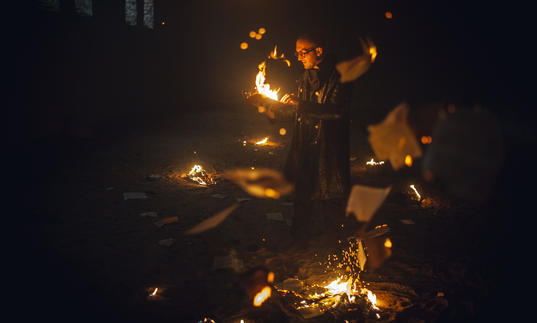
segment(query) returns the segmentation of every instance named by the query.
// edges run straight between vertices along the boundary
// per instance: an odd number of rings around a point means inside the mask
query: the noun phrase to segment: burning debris
[[[210,174],[205,171],[201,165],[194,165],[188,174],[185,174],[181,176],[181,177],[186,179],[190,181],[203,186],[207,186],[212,185],[216,183],[214,179]]]
[[[410,185],[409,188],[414,192],[416,196],[418,201],[421,201],[422,199],[421,195],[419,193],[416,188],[414,184]]]
[[[377,166],[384,165],[384,161],[380,161],[378,162],[374,161],[374,158],[370,158],[372,159],[367,162],[366,161],[366,165],[371,166]]]

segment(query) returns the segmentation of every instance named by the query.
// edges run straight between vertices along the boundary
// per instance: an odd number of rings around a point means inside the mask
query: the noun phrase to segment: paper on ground
[[[271,220],[280,221],[284,221],[284,218],[282,213],[280,212],[273,212],[269,213],[266,213],[266,215],[267,219]]]
[[[140,216],[145,217],[157,217],[157,212],[151,211],[147,212],[144,212],[140,213]]]
[[[356,217],[357,221],[362,222],[369,222],[375,213],[382,204],[389,193],[391,189],[391,186],[384,188],[377,188],[359,185],[353,185],[348,201],[346,209],[346,217],[351,213]]]
[[[213,228],[217,226],[225,220],[240,204],[236,203],[231,206],[198,224],[186,232],[186,234],[197,234]]]
[[[146,199],[147,197],[146,193],[144,192],[124,192],[123,194],[124,200],[135,199]]]

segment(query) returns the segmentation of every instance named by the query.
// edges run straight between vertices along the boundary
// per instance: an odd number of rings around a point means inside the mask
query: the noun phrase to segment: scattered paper
[[[346,216],[352,213],[359,222],[369,222],[379,207],[380,207],[391,190],[391,186],[384,188],[376,188],[358,185],[353,185],[348,201],[346,209]]]
[[[186,232],[186,234],[197,234],[213,228],[217,226],[225,220],[240,204],[236,203],[231,206],[198,224]]]
[[[415,222],[413,220],[409,219],[401,219],[400,221],[404,224],[411,225],[415,224]]]
[[[159,246],[160,245],[169,247],[170,246],[175,242],[175,239],[173,238],[169,238],[165,239],[158,241]]]
[[[124,200],[135,199],[146,199],[147,197],[146,193],[144,192],[127,192],[123,193]]]
[[[212,194],[211,197],[215,198],[222,199],[226,197],[226,195],[222,194]]]
[[[140,213],[140,216],[145,217],[153,217],[153,218],[158,216],[157,212],[151,211],[147,212],[144,212]]]
[[[284,221],[284,218],[282,213],[280,212],[273,212],[271,213],[266,213],[266,215],[267,219],[277,221]]]
[[[284,195],[291,193],[293,189],[293,185],[287,181],[281,173],[275,170],[266,168],[252,170],[248,168],[244,168],[242,169],[237,169],[225,171],[223,177],[233,182],[241,187],[246,192],[253,196],[261,198],[271,198],[276,199]]]
[[[358,256],[357,256],[360,268],[360,270],[362,270],[363,272],[366,262],[367,262],[367,258],[362,241],[360,240],[359,239],[357,251],[358,252]]]
[[[178,222],[178,216],[173,216],[175,217],[170,217],[162,219],[154,223],[159,228],[167,224]]]
[[[403,166],[408,155],[414,159],[422,156],[422,151],[418,142],[413,132],[407,122],[407,117],[409,108],[407,104],[403,103],[392,110],[382,122],[376,125],[371,125],[367,127],[369,134],[369,141],[377,159],[384,160],[389,159],[393,169],[397,170]]]

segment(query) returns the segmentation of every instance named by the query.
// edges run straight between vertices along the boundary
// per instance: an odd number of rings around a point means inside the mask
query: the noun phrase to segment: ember
[[[271,89],[270,83],[265,83],[265,77],[266,61],[262,61],[258,66],[258,72],[256,76],[255,83],[255,87],[256,91],[260,94],[276,101],[279,101],[278,96],[279,89]],[[273,51],[270,54],[268,58],[272,59],[277,60],[283,59],[286,64],[289,68],[290,64],[290,61],[284,58],[284,54],[278,55],[277,50],[277,46],[275,46]],[[261,36],[260,34],[257,35]]]
[[[384,163],[384,161],[375,162],[373,158],[371,158],[371,160],[367,162],[366,161],[366,165],[374,166],[383,165]]]
[[[263,145],[267,143],[268,139],[268,137],[265,137],[265,138],[255,143],[257,145]]]
[[[265,286],[260,292],[256,294],[253,301],[253,305],[257,307],[261,306],[265,300],[266,301],[271,295],[271,289],[269,286]]]

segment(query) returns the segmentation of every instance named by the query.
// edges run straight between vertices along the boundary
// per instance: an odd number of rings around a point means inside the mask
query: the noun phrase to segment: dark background
[[[533,117],[530,90],[533,67],[531,47],[531,10],[522,4],[511,2],[496,3],[481,1],[442,2],[422,1],[265,1],[251,0],[211,1],[155,1],[155,26],[154,30],[125,24],[123,1],[95,0],[93,17],[81,17],[66,9],[56,13],[41,12],[37,3],[19,3],[15,10],[5,12],[7,82],[4,115],[9,148],[7,173],[14,218],[17,226],[38,228],[41,220],[28,216],[34,204],[60,167],[77,162],[82,148],[105,144],[134,132],[157,130],[165,124],[180,124],[185,115],[242,104],[241,89],[252,89],[257,66],[276,44],[292,60],[294,73],[300,71],[293,56],[295,36],[311,29],[322,29],[330,36],[328,45],[343,59],[360,54],[358,36],[371,38],[379,49],[377,60],[367,74],[355,82],[352,110],[354,125],[360,127],[378,122],[400,102],[407,101],[413,110],[439,102],[468,106],[480,104],[498,114],[502,121],[506,142],[506,155],[514,156],[509,165],[519,168],[505,177],[517,176],[509,185],[521,185],[525,182],[523,170],[532,168],[524,152],[534,141]],[[40,262],[29,259],[37,255],[21,252],[19,247],[13,248],[20,267]],[[526,221],[521,205],[513,201],[504,205],[516,205],[510,224]],[[260,41],[249,39],[248,32],[265,26],[268,34]],[[38,243],[37,238],[26,235],[15,235],[20,245]],[[243,40],[251,45],[245,52],[238,47]],[[393,20],[383,17],[387,10],[393,13]],[[504,239],[511,244],[518,237],[508,236]],[[71,2],[63,1],[64,8],[73,8]]]

